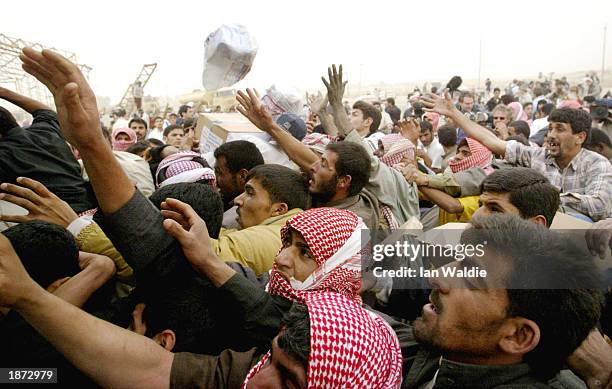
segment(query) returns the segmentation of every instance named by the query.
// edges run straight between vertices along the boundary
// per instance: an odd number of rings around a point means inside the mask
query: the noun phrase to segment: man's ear
[[[373,123],[373,119],[371,118],[366,118],[368,119],[364,119],[363,124],[364,127],[367,127],[368,131],[369,130],[372,123]]]
[[[342,189],[340,190],[345,190],[348,192],[349,189],[352,181],[352,177],[350,175],[346,175],[338,178],[337,183],[337,190]]]
[[[587,137],[587,133],[583,131],[574,135],[577,135],[577,144],[583,145],[586,141]]]
[[[519,317],[515,317],[507,320],[505,324],[501,327],[502,335],[498,345],[506,354],[517,355],[524,355],[530,352],[539,344],[540,338],[540,330],[538,325],[534,322],[525,318]]]
[[[161,332],[153,336],[153,340],[159,344],[168,351],[172,351],[176,343],[176,335],[171,329],[166,329]]]
[[[240,186],[243,187],[246,183],[247,180],[246,179],[247,176],[249,171],[246,169],[240,169],[237,175],[237,180]]]
[[[542,215],[539,215],[529,218],[529,220],[537,224],[539,224],[545,227],[549,227],[547,221],[546,217]]]
[[[282,203],[278,202],[280,203],[273,203],[271,206],[271,216],[279,216],[285,214],[289,211],[288,205],[286,203]]]

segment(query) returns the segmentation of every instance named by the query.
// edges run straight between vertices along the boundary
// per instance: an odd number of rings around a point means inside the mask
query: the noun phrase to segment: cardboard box
[[[200,133],[200,152],[203,154],[214,151],[218,146],[229,141],[241,139],[245,136],[256,136],[265,140],[269,140],[270,136],[266,133],[260,130],[251,123],[245,117],[238,113],[205,113],[199,115],[195,131],[197,137]]]

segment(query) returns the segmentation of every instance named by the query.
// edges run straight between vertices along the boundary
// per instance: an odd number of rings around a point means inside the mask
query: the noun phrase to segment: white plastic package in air
[[[204,68],[202,78],[204,88],[209,91],[233,85],[245,77],[251,69],[254,60],[258,49],[257,42],[244,26],[238,25],[223,25],[208,36],[205,43],[204,64]]]
[[[261,99],[262,103],[266,106],[269,112],[275,117],[287,112],[295,114],[299,116],[301,115],[303,107],[303,100],[300,96],[300,93],[296,88],[273,85],[266,91],[266,94]]]

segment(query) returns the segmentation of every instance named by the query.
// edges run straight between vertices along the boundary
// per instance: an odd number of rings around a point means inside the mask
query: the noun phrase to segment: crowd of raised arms
[[[8,110],[0,107],[0,217],[0,326],[4,335],[0,366],[10,368],[56,367],[58,383],[64,387],[161,388],[612,388],[612,306],[610,253],[612,244],[612,102],[593,73],[573,86],[565,80],[514,81],[500,90],[487,78],[484,91],[462,90],[460,77],[453,77],[447,86],[415,89],[401,105],[394,98],[357,100],[350,106],[342,66],[331,65],[322,79],[325,93],[307,97],[307,104],[289,108],[249,88],[237,93],[235,110],[265,134],[229,141],[204,154],[199,147],[206,139],[194,139],[199,108],[186,105],[160,116],[143,112],[141,85],[134,94],[135,113],[116,108],[110,128],[103,126],[94,93],[77,66],[54,51],[25,48],[20,55],[24,70],[45,85],[54,97],[55,109],[0,86],[0,98],[31,114],[31,123],[22,126]],[[481,256],[460,260],[423,255],[407,265],[429,270],[466,267],[468,262],[488,271],[486,281],[450,279],[434,272],[418,286],[399,285],[393,276],[376,277],[366,253],[373,245],[374,231],[387,235],[413,228],[426,232],[451,222],[468,223],[460,239],[462,245],[484,243]],[[553,227],[557,218],[583,229],[577,243]]]

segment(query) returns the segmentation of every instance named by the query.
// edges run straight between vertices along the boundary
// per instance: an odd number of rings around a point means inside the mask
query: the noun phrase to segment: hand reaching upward
[[[260,99],[256,91],[247,88],[246,93],[239,91],[236,99],[240,104],[237,108],[237,110],[256,126],[263,131],[268,132],[276,125],[271,115],[261,103]]]

